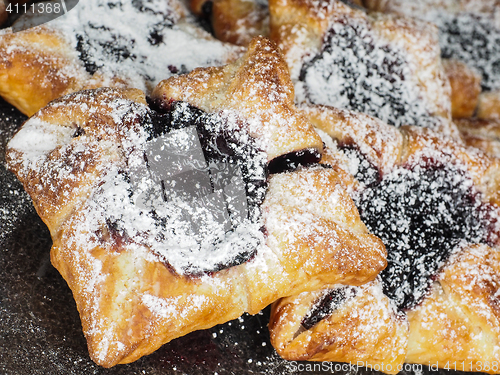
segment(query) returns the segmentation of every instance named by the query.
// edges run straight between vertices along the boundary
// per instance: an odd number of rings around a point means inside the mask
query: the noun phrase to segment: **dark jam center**
[[[310,61],[305,63],[301,70],[300,79],[305,85],[307,100],[317,104],[332,105],[365,113],[379,118],[392,125],[421,125],[432,120],[423,105],[417,89],[408,78],[408,64],[403,54],[394,48],[377,40],[367,24],[354,22],[348,19],[338,20],[324,38],[322,51]]]
[[[270,161],[268,165],[269,173],[273,174],[278,173],[282,173],[288,171],[293,171],[302,166],[306,166],[316,164],[321,160],[321,154],[315,149],[307,149],[294,152],[279,156]]]
[[[180,129],[192,126],[196,127],[198,135],[206,162],[221,162],[233,164],[239,167],[242,173],[249,205],[249,217],[254,219],[259,216],[259,208],[265,198],[268,170],[265,159],[264,152],[257,147],[254,140],[241,129],[235,129],[233,125],[228,125],[227,120],[216,114],[207,113],[195,107],[182,102],[174,102],[169,104],[167,108],[160,108],[151,103],[159,110],[152,117],[150,134],[153,138],[176,129]]]
[[[356,295],[356,288],[348,286],[340,286],[326,292],[323,296],[316,301],[312,307],[304,317],[301,322],[302,327],[309,330],[322,320],[328,317],[346,301]]]
[[[463,172],[451,166],[427,165],[412,170],[401,168],[395,173],[372,185],[362,193],[357,202],[362,219],[372,233],[380,237],[386,246],[388,253],[388,266],[381,274],[383,281],[385,294],[394,300],[401,309],[410,309],[421,302],[439,269],[462,240],[471,243],[484,242],[487,237],[486,228],[486,217],[477,193],[473,190],[472,185]]]
[[[122,215],[106,223],[108,230],[102,231],[117,242],[121,236],[124,241],[131,239],[143,242],[172,270],[190,276],[197,276],[218,271],[241,264],[254,257],[265,233],[261,223],[261,206],[266,194],[269,169],[266,152],[258,147],[255,139],[249,136],[244,120],[218,113],[207,113],[184,102],[150,102],[150,110],[142,112],[138,120],[146,132],[148,138],[130,152],[127,172],[120,179],[128,185],[127,191],[131,204],[135,205],[133,210],[145,223],[154,222],[141,232],[134,232],[135,224]],[[311,163],[311,158],[317,160],[320,156],[307,151],[288,154],[284,157],[287,169]],[[282,163],[276,163],[274,172],[283,172],[277,167]]]
[[[205,241],[203,233],[210,230],[212,224],[224,229],[227,237],[233,231],[249,222],[257,224],[260,216],[260,206],[264,199],[267,186],[267,171],[265,153],[257,148],[254,141],[226,119],[215,114],[209,114],[183,102],[173,102],[158,111],[151,110],[143,121],[143,125],[151,136],[146,143],[145,159],[147,167],[154,181],[161,181],[161,186],[156,184],[165,202],[175,202],[176,198],[188,202],[194,213],[182,212],[194,235]],[[215,263],[200,261],[200,267],[195,259],[182,269],[183,273],[194,276],[214,272],[244,263],[256,254],[258,242],[255,237],[251,242],[239,241],[231,242],[231,248],[223,260]],[[147,206],[158,227],[167,226],[170,219],[157,213],[159,206]],[[212,252],[220,251],[218,242],[214,242]],[[216,222],[207,222],[205,217]],[[195,212],[206,212],[210,214],[201,214]],[[223,237],[216,241],[224,241]],[[170,267],[166,258],[165,263]]]

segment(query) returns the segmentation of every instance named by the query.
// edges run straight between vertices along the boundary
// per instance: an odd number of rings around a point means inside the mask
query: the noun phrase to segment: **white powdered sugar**
[[[440,31],[439,37],[439,41],[442,51],[442,56],[446,58],[453,58],[462,61],[480,73],[482,77],[481,85],[484,91],[500,90],[500,25],[496,26],[493,20],[488,16],[465,13],[461,13],[456,15],[449,15],[445,13],[438,16],[434,19]]]
[[[144,247],[179,274],[202,274],[245,262],[265,243],[257,204],[265,192],[265,187],[253,186],[264,173],[265,156],[260,153],[248,154],[248,144],[251,139],[242,135],[235,141],[233,152],[238,153],[242,163],[225,161],[208,163],[198,139],[196,127],[192,126],[171,130],[164,135],[153,138],[147,128],[152,126],[152,112],[144,105],[117,98],[108,103],[109,115],[116,125],[96,129],[97,134],[76,134],[76,126],[62,126],[45,123],[34,116],[11,141],[8,146],[19,153],[19,159],[14,161],[21,176],[32,170],[46,171],[57,185],[70,180],[76,169],[85,170],[86,159],[92,159],[91,152],[102,152],[105,159],[100,162],[109,164],[99,169],[101,176],[96,180],[83,208],[84,218],[75,229],[74,236],[68,239],[77,248],[90,250],[107,242],[109,247],[118,242],[129,248]],[[203,115],[208,131],[223,131],[214,127],[225,125],[225,129],[238,127],[235,118]],[[187,105],[181,103],[173,113],[174,123],[181,124],[198,121]],[[55,150],[66,158],[49,161],[48,156]],[[44,184],[50,189],[60,189],[48,181]],[[245,183],[240,172],[248,169]],[[63,187],[61,194],[75,194]],[[73,94],[74,101],[78,103],[80,94]],[[116,153],[121,154],[118,160],[114,160]],[[111,140],[119,138],[119,144]],[[86,108],[91,112],[97,108]]]
[[[324,38],[322,50],[319,55],[309,57],[304,62],[297,85],[297,100],[354,110],[374,116],[392,125],[415,125],[429,127],[436,127],[439,121],[432,116],[436,106],[428,100],[428,93],[423,91],[416,72],[420,67],[415,66],[413,59],[404,46],[404,40],[399,45],[394,40],[390,41],[366,22],[361,22],[356,19],[347,19],[342,22],[335,20]]]
[[[160,0],[136,0],[132,1],[110,0],[85,0],[78,3],[76,7],[63,16],[50,22],[46,25],[62,35],[72,48],[75,60],[79,61],[92,76],[95,72],[104,85],[109,84],[116,80],[123,82],[129,87],[135,87],[149,92],[159,81],[177,73],[188,72],[197,67],[214,66],[223,64],[240,53],[239,47],[229,45],[214,39],[197,25],[180,2]],[[12,51],[26,48],[13,44]],[[60,71],[70,77],[77,73]]]
[[[74,127],[66,126],[61,126],[47,123],[35,118],[26,123],[16,135],[9,143],[10,148],[23,151],[23,158],[24,164],[23,169],[27,169],[36,168],[36,163],[41,162],[45,159],[48,153],[57,148],[67,144],[71,139],[75,131]]]
[[[498,2],[478,0],[460,1],[448,0],[444,1],[426,0],[417,2],[405,0],[392,0],[385,5],[385,10],[425,20],[437,24],[439,31],[439,41],[443,58],[454,58],[462,61],[479,72],[482,77],[482,88],[487,91],[500,89],[500,8]]]
[[[171,299],[160,298],[150,294],[144,294],[142,297],[142,301],[145,305],[150,311],[164,319],[183,318],[178,316],[179,312],[178,307],[179,299],[180,301],[183,297],[179,296]],[[208,297],[201,295],[191,295],[186,297],[187,303],[191,308],[201,307],[206,302],[208,302]],[[193,313],[190,310],[189,313]]]
[[[86,219],[77,236],[79,246],[91,246],[102,240],[93,236],[89,238],[86,234],[90,228],[98,228],[106,223],[118,231],[118,235],[132,240],[149,248],[178,273],[197,273],[214,269],[232,259],[237,258],[241,251],[255,249],[262,240],[259,224],[246,221],[236,227],[234,231],[227,233],[225,225],[213,217],[213,212],[202,206],[193,205],[190,201],[176,200],[165,202],[159,197],[152,203],[154,214],[135,203],[139,191],[133,192],[129,183],[117,170],[112,170],[104,179],[99,189],[89,198]],[[194,231],[190,217],[197,217],[201,231]]]

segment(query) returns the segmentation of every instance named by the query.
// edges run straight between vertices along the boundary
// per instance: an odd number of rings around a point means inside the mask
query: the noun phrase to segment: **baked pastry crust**
[[[442,67],[436,29],[433,25],[406,17],[375,13],[369,14],[359,9],[352,8],[340,1],[326,1],[272,0],[269,5],[271,18],[270,29],[271,39],[277,42],[283,52],[291,71],[299,102],[328,105],[364,112],[396,126],[413,125],[432,127],[448,134],[456,135],[456,130],[451,122],[450,88]],[[321,87],[316,91],[311,91],[312,86]],[[399,106],[405,110],[399,111]],[[355,66],[356,72],[351,71]]]
[[[476,116],[481,119],[500,119],[500,91],[490,91],[488,92],[482,92],[479,96],[478,102],[478,106]]]
[[[288,70],[281,54],[273,43],[266,38],[256,37],[250,44],[244,58],[231,65],[206,69],[197,69],[186,75],[170,78],[159,83],[150,96],[154,102],[168,104],[170,100],[185,101],[207,112],[220,111],[224,108],[236,111],[249,118],[256,113],[262,118],[262,122],[250,126],[249,132],[254,137],[266,138],[264,146],[269,161],[280,155],[312,147],[321,150],[323,143],[304,116],[297,112],[294,102],[294,90],[290,80]]]
[[[399,165],[404,166],[417,164],[421,160],[425,160],[428,154],[442,163],[459,163],[465,168],[475,187],[483,196],[482,201],[500,206],[500,161],[475,148],[471,148],[459,142],[442,136],[434,131],[423,128],[407,126],[399,128],[391,127],[377,119],[363,114],[331,107],[318,105],[314,106],[307,105],[300,107],[301,111],[316,128],[322,130],[335,140],[340,145],[355,145],[374,167],[379,170],[382,176],[388,173]]]
[[[482,225],[485,231],[481,244],[474,242],[476,237],[467,238],[457,244],[450,254],[437,269],[428,289],[416,303],[402,305],[409,322],[408,348],[394,364],[405,362],[444,367],[448,361],[463,364],[458,370],[498,373],[498,368],[493,368],[490,364],[500,360],[498,332],[500,325],[497,303],[497,292],[500,279],[498,258],[499,231],[497,218],[500,212],[499,188],[500,180],[500,165],[497,159],[492,158],[477,150],[442,137],[428,129],[413,127],[394,128],[363,114],[321,106],[308,106],[301,109],[313,124],[327,134],[325,141],[327,156],[329,148],[337,152],[355,149],[365,160],[379,172],[375,179],[383,180],[399,168],[424,170],[429,163],[461,166],[469,178],[488,213]],[[337,310],[356,314],[355,310],[349,311],[349,299],[340,304],[332,313],[332,318],[327,317],[304,333],[296,329],[316,298],[311,292],[288,298],[282,305],[287,306],[293,302],[294,315],[276,308],[271,317],[271,322],[290,321],[285,336],[280,325],[271,324],[271,337],[279,337],[274,342],[279,352],[291,359],[306,359],[308,354],[310,359],[315,360],[315,346],[297,338],[310,336],[312,344],[321,339],[320,348],[331,351],[331,356],[327,359],[336,361],[353,360],[342,356],[335,344],[343,339],[342,329],[328,331],[329,319],[336,319]],[[347,159],[343,164],[337,162],[337,167],[343,167],[346,173],[355,174],[360,181],[347,180],[346,187],[358,205],[363,201],[359,198],[363,192],[372,189],[374,185],[362,183],[366,177],[354,170]],[[373,232],[384,238],[367,220],[361,203],[361,217]],[[394,293],[386,284],[388,275],[383,272],[384,294],[386,289],[400,299],[398,292]],[[388,246],[388,261],[391,268],[393,247]],[[380,367],[381,371],[390,373],[396,369],[392,365],[391,369]],[[386,191],[396,194],[397,184]],[[373,195],[383,201],[383,193]],[[360,362],[367,352],[359,352]],[[378,339],[375,334],[372,338],[374,347]],[[390,202],[381,203],[377,207],[382,208]],[[410,247],[408,252],[418,252]],[[373,327],[373,335],[379,328]],[[488,361],[490,368],[483,367]],[[407,260],[398,258],[403,264]],[[382,223],[388,227],[392,223]]]
[[[16,32],[11,28],[0,31],[0,95],[26,115],[32,115],[52,100],[66,94],[80,90],[101,87],[128,88],[138,88],[149,93],[160,80],[185,69],[189,70],[199,66],[208,66],[227,63],[241,56],[242,50],[234,46],[224,45],[199,28],[188,15],[188,11],[178,0],[156,1],[148,5],[142,10],[129,3],[122,7],[114,7],[101,0],[91,0],[80,3],[66,15],[43,25]],[[127,22],[126,16],[132,19],[125,32],[117,26],[116,19]],[[173,52],[165,57],[164,48]],[[99,35],[94,35],[98,29],[103,30]],[[181,47],[175,43],[186,44]]]
[[[500,120],[491,119],[467,118],[453,120],[454,121],[461,133],[462,138],[466,144],[472,147],[475,147],[494,157],[500,157]]]
[[[500,314],[498,310],[498,291],[500,284],[500,256],[498,250],[484,245],[470,245],[450,259],[447,264],[440,273],[438,282],[434,283],[430,294],[420,307],[407,313],[410,323],[410,336],[406,361],[410,363],[440,364],[455,363],[458,371],[475,371],[495,374],[500,371],[495,364],[500,358],[498,346],[500,325]]]
[[[72,290],[79,312],[92,359],[104,367],[131,362],[157,349],[164,343],[195,330],[204,329],[235,318],[246,312],[254,314],[280,297],[317,289],[328,283],[350,283],[357,285],[373,280],[385,264],[385,248],[378,238],[368,233],[351,199],[342,188],[340,177],[332,170],[319,167],[305,168],[269,176],[266,195],[261,207],[264,238],[251,258],[236,265],[199,275],[182,272],[170,258],[164,259],[147,243],[149,226],[140,231],[142,221],[127,199],[130,193],[123,175],[129,171],[135,156],[145,142],[141,119],[150,113],[143,94],[138,90],[99,89],[74,93],[54,101],[29,120],[9,143],[7,158],[9,168],[14,171],[32,197],[36,210],[49,229],[53,240],[51,259]],[[164,81],[158,90],[168,87],[190,105],[210,108],[210,112],[235,111],[240,125],[251,123],[254,128],[245,129],[264,145],[267,156],[296,150],[297,142],[288,143],[252,130],[275,126],[287,131],[291,139],[302,139],[301,148],[316,149],[321,145],[311,126],[295,111],[289,95],[292,89],[279,53],[268,41],[257,39],[243,59],[220,70],[219,75],[212,75],[214,68],[199,69],[189,75]],[[239,93],[243,96],[251,85],[257,94],[245,98],[246,104],[237,103]],[[278,120],[286,116],[297,117],[293,129]],[[129,218],[135,225],[122,228],[112,223]],[[170,103],[180,99],[162,92],[161,98]],[[270,111],[276,115],[277,123],[263,125],[270,117]],[[274,85],[276,95],[266,95],[268,85]],[[268,100],[273,103],[270,107],[258,107]],[[254,103],[255,112],[250,112],[250,100]],[[265,74],[259,67],[266,62]],[[216,77],[227,77],[218,83]],[[205,92],[197,91],[205,85]]]
[[[220,40],[242,46],[247,46],[254,37],[259,36],[269,37],[269,13],[267,5],[265,1],[225,0],[217,0],[213,1],[201,0],[190,0],[190,8],[195,14],[208,22],[215,37]]]
[[[459,60],[473,68],[482,76],[481,84],[483,92],[498,92],[500,88],[500,81],[497,68],[500,57],[500,51],[498,41],[500,37],[500,2],[496,0],[464,0],[454,1],[430,0],[415,2],[404,0],[364,0],[365,6],[369,9],[383,12],[409,16],[435,23],[439,29],[439,40],[442,56]]]
[[[481,92],[481,77],[477,72],[470,68],[465,63],[452,59],[443,59],[443,66],[450,82],[451,90],[451,98],[452,118],[469,118],[474,116],[478,102],[479,96]]]
[[[271,334],[271,342],[282,358],[293,360],[326,361],[354,363],[358,366],[373,368],[382,368],[385,373],[396,374],[401,369],[405,356],[409,330],[407,319],[383,293],[380,280],[377,280],[359,287],[352,287],[348,290],[353,294],[325,318],[309,329],[304,328],[302,323],[307,315],[323,298],[336,289],[335,288],[305,293],[282,299],[273,304],[269,327]]]

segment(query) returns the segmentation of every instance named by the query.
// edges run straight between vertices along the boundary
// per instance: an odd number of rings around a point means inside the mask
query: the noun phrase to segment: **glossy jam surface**
[[[317,300],[302,320],[301,324],[303,328],[310,329],[323,319],[327,318],[329,316],[346,301],[356,295],[356,288],[348,286],[339,286],[329,290]]]

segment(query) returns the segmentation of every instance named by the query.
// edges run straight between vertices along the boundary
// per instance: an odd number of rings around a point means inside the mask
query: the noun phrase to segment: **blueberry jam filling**
[[[402,52],[396,48],[377,40],[367,24],[353,23],[345,18],[336,21],[324,38],[322,51],[303,65],[299,78],[302,83],[305,99],[316,104],[330,105],[366,113],[395,126],[410,125],[433,127],[434,121],[426,109],[422,98],[409,75],[408,63]]]
[[[438,17],[436,21],[440,30],[439,38],[441,49],[442,57],[447,58],[453,58],[461,60],[471,67],[475,68],[482,75],[482,80],[481,84],[484,91],[496,90],[500,89],[500,31],[491,25],[492,21],[488,18],[466,13],[467,14],[451,15]]]
[[[355,297],[357,289],[355,287],[347,286],[341,286],[329,290],[314,303],[312,307],[303,318],[301,322],[302,327],[307,330],[313,327],[322,320],[328,317],[344,303],[351,298]]]
[[[126,180],[130,187],[129,199],[141,210],[141,217],[154,222],[153,234],[144,235],[146,243],[150,237],[154,243],[150,247],[171,270],[188,276],[197,276],[218,271],[244,263],[254,257],[263,237],[262,226],[260,222],[260,207],[265,197],[268,176],[265,153],[258,148],[253,139],[243,132],[235,122],[220,115],[207,113],[183,102],[173,102],[159,111],[149,110],[141,117],[141,124],[148,134],[143,150],[129,156],[129,167]],[[125,218],[110,221],[107,232],[113,239],[122,233],[124,239],[132,237],[121,226],[127,227]],[[136,238],[142,239],[140,233]]]
[[[91,25],[87,25],[95,32],[109,33],[109,38],[102,41],[93,41],[86,35],[80,34],[76,36],[77,40],[76,48],[79,54],[79,57],[88,73],[93,74],[103,67],[105,63],[103,56],[117,63],[127,60],[136,60],[137,56],[131,52],[131,48],[135,44],[135,40],[129,40],[122,36],[113,32],[109,29],[102,26],[98,27]]]
[[[435,276],[457,246],[464,242],[471,243],[488,242],[488,211],[480,201],[479,193],[474,190],[471,180],[467,178],[464,172],[452,166],[447,166],[429,162],[428,164],[410,169],[400,168],[363,191],[356,201],[362,219],[371,232],[380,237],[386,246],[388,253],[388,267],[381,273],[385,294],[394,300],[400,309],[410,309],[419,304],[426,295]]]
[[[288,171],[293,171],[302,166],[306,166],[316,164],[320,161],[321,157],[321,153],[314,149],[308,149],[290,153],[277,157],[270,161],[268,165],[269,173],[273,174],[278,173],[282,173]]]
[[[237,165],[241,170],[243,179],[245,183],[246,194],[248,201],[249,218],[254,221],[260,217],[260,206],[264,200],[267,186],[268,169],[263,151],[256,146],[255,141],[241,130],[228,125],[228,120],[216,114],[210,114],[186,103],[180,102],[169,103],[168,108],[160,107],[153,103],[149,104],[157,110],[151,118],[150,133],[153,138],[172,130],[195,126],[203,152],[204,156],[208,163],[215,162],[222,162]]]
[[[345,145],[339,143],[339,147],[346,156],[349,161],[349,169],[351,173],[355,178],[357,180],[361,182],[366,186],[370,186],[380,181],[381,179],[380,171],[360,152],[356,146],[351,144]]]
[[[173,101],[167,103],[150,101],[150,107],[139,106],[123,113],[128,123],[140,126],[141,130],[130,134],[122,144],[127,156],[127,168],[119,167],[116,172],[107,175],[99,186],[99,193],[93,196],[93,207],[100,212],[105,212],[106,220],[96,222],[99,229],[95,232],[96,240],[106,244],[141,245],[148,249],[172,272],[191,277],[196,277],[220,271],[246,262],[255,256],[266,235],[261,216],[261,207],[266,195],[269,176],[267,154],[259,146],[258,141],[249,135],[243,120],[225,112],[207,113],[184,102]],[[308,152],[288,156],[299,166],[309,163],[311,158]],[[121,246],[112,246],[113,251],[121,251]]]

